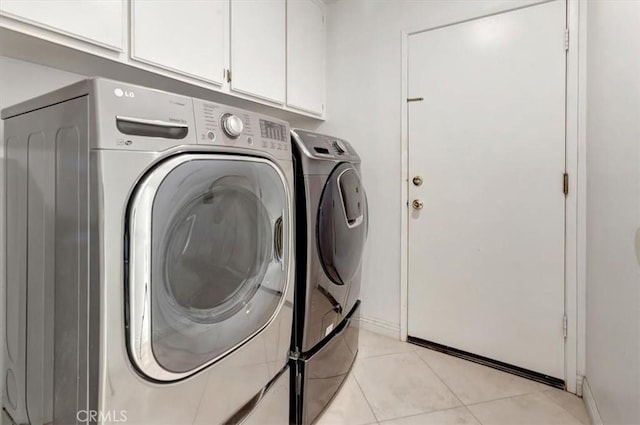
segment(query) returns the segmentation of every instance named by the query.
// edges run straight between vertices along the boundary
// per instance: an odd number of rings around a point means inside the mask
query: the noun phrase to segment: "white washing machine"
[[[219,104],[103,79],[89,79],[1,111],[5,123],[7,202],[7,333],[4,408],[17,424],[123,423],[132,424],[288,424],[289,378],[287,363],[292,324],[293,279],[292,214],[293,174],[289,128],[286,122]]]

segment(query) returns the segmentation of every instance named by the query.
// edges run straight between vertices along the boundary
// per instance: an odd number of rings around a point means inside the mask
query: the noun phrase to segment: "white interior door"
[[[408,331],[409,335],[558,378],[564,379],[564,209],[563,176],[565,168],[565,2],[555,1],[408,36],[408,95],[425,99],[409,103],[409,248]],[[413,208],[413,200],[423,201],[423,209]],[[424,184],[414,185],[413,176],[421,176]]]

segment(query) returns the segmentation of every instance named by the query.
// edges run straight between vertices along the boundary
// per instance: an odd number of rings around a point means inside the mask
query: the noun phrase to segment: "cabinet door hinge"
[[[564,339],[567,339],[568,329],[568,319],[566,315],[563,315],[562,323],[563,331],[563,335]]]
[[[225,77],[227,82],[230,83],[232,79],[231,70],[227,69],[225,69]]]
[[[567,196],[569,192],[569,175],[566,173],[564,173],[563,178],[563,193]]]
[[[569,49],[569,28],[565,29],[565,39],[564,41],[565,51],[568,51]]]

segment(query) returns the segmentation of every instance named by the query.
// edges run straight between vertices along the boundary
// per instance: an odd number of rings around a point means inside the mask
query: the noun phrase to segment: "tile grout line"
[[[380,421],[377,416],[372,406],[360,384],[354,371],[353,368],[351,372],[358,388],[363,396],[369,408],[377,423],[379,424]],[[355,363],[353,367],[356,367]],[[356,360],[357,362],[357,357]]]
[[[536,394],[538,394],[538,392],[533,392],[531,393],[527,393],[501,397],[489,400],[474,402],[475,403],[470,403],[464,406],[477,406],[477,405],[489,403],[497,401],[501,401],[513,398],[528,396]]]
[[[378,334],[374,332],[364,330],[368,333],[375,335],[372,337],[366,337],[364,338],[378,339],[382,340],[389,341],[399,346],[408,346],[410,351],[414,350],[415,345],[410,343],[389,337],[385,335]],[[392,354],[394,353],[387,353],[383,354],[376,354],[367,357],[376,357],[384,355]],[[363,334],[359,333],[360,343],[362,339]],[[408,352],[406,351],[402,351],[401,353]],[[363,330],[360,328],[360,332]]]
[[[457,407],[464,407],[466,410],[466,405],[460,398],[444,380],[435,370],[434,368],[430,366],[426,360],[424,359],[414,350],[414,354],[423,362],[442,383],[454,396],[461,404],[462,405]],[[474,416],[472,412],[470,412],[474,417],[475,419],[475,414]],[[476,418],[481,425],[482,425],[480,421]]]
[[[475,406],[479,406],[477,405],[492,403],[498,401],[502,401],[514,398],[531,396],[537,394],[541,394],[543,398],[549,399],[546,395],[542,394],[542,391],[535,392],[504,397],[492,400],[479,402],[470,404],[465,407]],[[551,400],[549,400],[551,403],[560,408],[564,411],[571,417],[575,419],[579,424],[583,424],[579,419],[569,412],[563,407],[559,405]],[[470,408],[469,411],[473,414]]]
[[[387,356],[400,354],[404,354],[413,352],[415,351],[411,350],[409,351],[405,351],[389,353],[379,354],[371,355],[367,355],[363,357],[359,357],[364,360],[371,358],[375,358]]]
[[[420,350],[426,350],[446,356],[451,357],[452,359],[464,362],[472,366],[476,366],[494,371],[498,373],[509,375],[509,376],[524,380],[531,383],[544,386],[544,388],[538,388],[525,392],[492,399],[465,404],[466,405],[472,405],[498,400],[520,396],[542,393],[555,389],[555,388],[527,378],[504,371],[496,369],[449,354],[428,348],[419,346],[416,345],[416,353]],[[423,359],[427,364],[429,363]]]
[[[558,403],[546,394],[553,391],[553,387],[544,388],[535,390],[535,391],[487,400],[467,404],[463,402],[438,373],[429,364],[424,358],[418,354],[419,349],[423,349],[430,350],[427,348],[416,345],[413,348],[413,352],[424,362],[462,404],[463,407],[482,425],[482,423],[469,407],[481,404],[490,403],[496,401],[506,400],[511,398],[522,397],[536,394],[540,394],[554,404],[559,407],[576,420],[581,423],[583,422],[575,415],[563,406]],[[449,410],[448,408],[443,410]]]
[[[378,425],[380,425],[381,420],[379,419],[366,395],[366,394],[358,380],[356,374],[352,371],[354,379],[360,390]],[[396,352],[392,353],[388,353],[375,355],[371,355],[363,357],[359,357],[360,361],[365,360],[372,358],[378,358],[387,356],[403,354],[410,353],[415,353],[413,347],[408,347],[411,349],[408,351]],[[400,344],[404,344],[411,345],[401,341],[397,341]],[[391,338],[388,339],[392,340],[396,342]],[[395,420],[393,419],[386,419],[389,420]]]
[[[436,372],[434,368],[429,365],[427,361],[418,354],[417,350],[413,349],[416,354],[427,366],[436,375],[458,400],[462,405],[462,407],[479,423],[477,424],[483,425],[479,418],[474,414],[474,412],[469,409],[468,405],[463,402],[458,396],[449,386],[440,375]],[[419,347],[424,348],[425,347]]]
[[[466,406],[465,404],[446,382],[444,380],[435,370],[434,368],[430,366],[426,360],[421,357],[418,353],[414,351],[414,353],[428,368],[454,396],[459,403],[460,401],[461,406]]]
[[[481,425],[483,425],[479,418],[476,416],[474,412],[465,405],[464,407],[467,412]]]
[[[550,399],[544,393],[552,390],[552,387],[539,389],[530,392],[476,402],[467,404],[463,402],[438,373],[431,367],[427,361],[418,354],[419,350],[429,350],[428,348],[422,347],[414,344],[404,343],[409,346],[412,350],[393,353],[388,353],[376,355],[370,355],[366,357],[360,357],[364,360],[371,358],[377,358],[386,356],[413,353],[428,367],[441,382],[454,396],[461,404],[460,406],[420,413],[419,414],[386,419],[382,422],[400,419],[448,410],[462,407],[481,425],[482,423],[469,407],[481,404],[513,398],[542,393],[545,398]],[[354,374],[354,377],[372,412],[377,421],[381,424],[360,384]],[[578,418],[562,406],[551,400],[550,401],[565,411],[572,417],[580,422]]]
[[[509,396],[487,401],[479,402],[467,405],[464,407],[477,406],[483,404],[487,404],[492,403],[498,401],[502,401],[514,398],[530,396],[542,393],[540,392],[533,392],[531,393],[524,394]],[[582,422],[577,418],[561,406],[551,400],[548,400],[553,404],[558,407],[559,407],[578,422],[578,423],[582,424]],[[473,415],[472,409],[468,409],[472,414]],[[543,397],[549,399],[544,394]]]
[[[400,420],[415,417],[424,415],[428,415],[436,413],[444,412],[452,410],[459,409],[463,408],[466,409],[466,406],[462,405],[463,406],[457,406],[451,407],[444,409],[436,410],[425,412],[404,416],[393,418],[388,419],[381,422],[380,421],[380,425],[384,425],[385,422]]]
[[[548,390],[546,391],[541,391],[542,394],[553,403],[561,408],[577,420],[582,424],[583,424],[582,420],[575,415],[570,411],[560,404],[553,400],[550,396],[545,393],[550,392],[553,390]],[[581,397],[575,396],[578,398],[582,399]],[[570,395],[571,393],[566,392]],[[564,390],[559,390],[562,391]],[[587,415],[588,417],[588,412]]]
[[[416,354],[427,366],[443,383],[458,400],[462,405],[461,407],[463,407],[478,423],[478,424],[483,425],[479,418],[471,411],[468,407],[449,386],[439,374],[430,366],[426,360],[421,357],[418,353],[414,351]]]
[[[454,409],[462,407],[465,407],[461,400],[457,396],[442,380],[429,365],[426,365],[428,369],[432,371],[438,380],[451,392],[461,405],[447,408],[445,409],[439,409],[419,413],[412,415],[395,417],[386,419],[381,421],[376,414],[372,406],[367,397],[365,392],[362,388],[354,372],[353,374],[354,378],[369,407],[377,421],[379,425],[381,425],[381,422],[392,421],[399,419],[402,419],[420,415],[433,413],[441,411]],[[391,353],[382,355],[367,357],[362,360],[370,358],[375,358],[392,355],[405,354],[415,354],[421,362],[425,363],[423,359],[412,350],[412,351],[403,352],[399,353]]]
[[[427,367],[443,385],[447,388],[460,404],[460,405],[444,409],[428,411],[429,412],[424,412],[413,415],[403,416],[387,419],[381,422],[373,410],[365,393],[357,379],[354,372],[354,378],[356,381],[370,408],[379,424],[379,425],[383,425],[382,422],[408,418],[412,417],[460,408],[464,408],[480,425],[483,425],[479,419],[467,407],[457,395],[449,386],[426,361],[417,353],[418,349],[424,349],[424,347],[420,347],[414,344],[405,343],[412,349],[409,351],[394,353],[389,353],[365,357],[363,359],[380,357],[398,354],[405,354],[412,353],[416,355],[422,363],[424,363]]]

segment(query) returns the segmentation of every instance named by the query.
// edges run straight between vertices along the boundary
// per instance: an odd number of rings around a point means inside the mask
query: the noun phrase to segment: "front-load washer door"
[[[352,164],[346,163],[341,163],[333,169],[326,182],[319,205],[316,234],[320,259],[323,268],[326,274],[332,282],[338,285],[345,285],[350,283],[356,276],[360,268],[364,246],[366,240],[368,223],[366,195],[359,174]]]
[[[130,274],[127,279],[129,352],[135,366],[142,373],[155,381],[171,381],[183,378],[216,362],[260,333],[274,318],[283,303],[287,287],[287,272],[290,224],[288,196],[284,175],[269,161],[251,157],[193,154],[184,154],[169,159],[152,169],[138,185],[129,208],[128,256]]]

